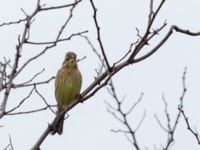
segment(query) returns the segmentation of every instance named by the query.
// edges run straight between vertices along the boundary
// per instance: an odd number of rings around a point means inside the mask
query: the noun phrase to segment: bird
[[[82,76],[78,68],[76,56],[77,55],[73,52],[71,51],[66,53],[64,61],[62,65],[61,69],[59,69],[55,78],[55,96],[57,103],[58,114],[60,114],[64,111],[66,111],[70,104],[72,104],[79,95],[80,97],[80,92],[82,84]],[[60,136],[63,132],[63,127],[65,115],[64,112],[60,120],[56,126],[52,134],[58,133]]]

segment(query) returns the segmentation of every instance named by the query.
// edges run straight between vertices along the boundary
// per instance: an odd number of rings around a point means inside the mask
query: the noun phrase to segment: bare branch
[[[131,113],[133,109],[137,106],[140,101],[141,103],[144,93],[141,93],[140,97],[139,98],[131,107],[127,112],[126,115],[127,113],[127,115]]]
[[[4,74],[3,76],[4,73],[2,67],[3,69],[3,65],[0,61],[0,92],[3,88],[3,80],[4,80],[3,78]]]
[[[23,114],[27,115],[25,114],[30,114],[43,111],[49,109],[51,107],[57,107],[57,105],[50,105],[37,109],[25,111],[20,112],[8,113],[5,115],[25,115]]]
[[[109,64],[108,59],[106,55],[102,41],[100,32],[100,28],[97,20],[97,10],[94,4],[93,0],[90,0],[90,2],[94,12],[93,16],[97,32],[97,39],[100,46],[101,51],[107,67],[108,69],[109,72],[111,68]]]
[[[5,114],[6,107],[9,95],[12,87],[12,83],[14,79],[14,77],[16,73],[17,67],[18,69],[18,64],[20,55],[20,51],[18,50],[16,50],[15,60],[13,65],[12,70],[9,76],[9,80],[7,86],[7,88],[5,89],[3,101],[1,105],[0,118],[2,118]]]
[[[181,111],[179,109],[182,109],[183,107],[183,101],[187,90],[186,89],[185,79],[186,79],[187,68],[185,67],[182,78],[182,93],[180,99],[180,103],[178,107],[178,111],[177,116],[176,114],[176,118],[175,121],[173,125],[174,126],[170,125],[170,120],[168,115],[170,115],[167,112],[167,110],[165,110],[165,114],[168,116],[165,116],[169,119],[167,119],[168,123],[168,139],[166,145],[163,149],[164,150],[168,150],[172,144],[172,143],[174,140],[174,135],[180,119],[181,115]],[[166,108],[166,105],[165,106]]]
[[[46,100],[42,95],[37,89],[35,86],[35,90],[36,92],[44,102],[46,105],[50,110],[53,114],[57,114],[56,113],[50,106],[47,102]]]
[[[126,54],[125,52],[125,55],[120,58],[122,59],[120,59],[113,64],[113,66],[114,66],[124,60],[132,51],[132,49],[133,45],[137,44],[139,41],[138,39],[135,43],[131,43],[129,50],[128,50]]]
[[[193,130],[190,125],[188,118],[185,113],[183,109],[183,100],[185,96],[187,90],[185,81],[186,79],[187,68],[185,66],[185,70],[183,74],[182,79],[183,83],[182,81],[183,90],[182,94],[180,98],[180,104],[178,108],[179,112],[179,116],[181,113],[182,115],[183,116],[187,126],[187,128],[195,137],[199,145],[200,145],[200,139],[198,133]]]
[[[36,42],[28,41],[27,39],[26,44],[39,45],[44,45],[53,44],[57,43],[71,40],[73,37],[80,36],[83,34],[88,33],[88,31],[87,30],[80,32],[76,33],[72,33],[69,37],[65,38],[61,38],[57,40],[53,41],[43,42]]]
[[[183,109],[179,108],[179,110],[184,118],[185,121],[187,126],[187,129],[193,134],[197,141],[200,146],[200,138],[199,134],[192,129],[190,124],[189,121],[189,120],[185,113]]]
[[[154,36],[159,34],[159,32],[161,32],[167,25],[166,20],[163,24],[163,25],[156,29],[153,29],[153,31],[149,36],[147,39],[147,41],[150,41]]]
[[[193,32],[189,30],[185,29],[182,29],[177,26],[174,26],[174,30],[177,32],[181,33],[192,36],[199,36],[200,35],[200,31],[198,32]]]
[[[137,126],[134,130],[137,131],[139,129],[143,122],[146,116],[146,111],[144,111],[143,115],[140,121]]]
[[[138,58],[135,58],[133,61],[133,63],[136,63],[141,61],[149,57],[157,51],[169,38],[172,34],[174,30],[181,33],[193,36],[199,36],[200,34],[200,32],[192,32],[188,30],[185,30],[180,28],[175,25],[172,25],[168,32],[160,42],[151,50],[146,54],[145,54],[142,56]]]
[[[70,13],[67,19],[63,25],[61,27],[59,31],[55,40],[55,42],[53,42],[50,46],[46,46],[43,50],[36,55],[25,62],[18,71],[15,75],[16,76],[31,62],[36,59],[42,55],[48,50],[56,46],[57,45],[57,41],[61,38],[60,37],[64,30],[66,26],[67,26],[73,15],[73,11],[76,5],[72,5],[74,6],[70,9]]]
[[[168,110],[168,104],[163,93],[162,98],[162,99],[164,103],[164,111],[167,123],[167,127],[166,127],[162,124],[160,120],[157,116],[156,113],[154,116],[157,122],[161,128],[162,129],[166,132],[167,132],[167,141],[165,146],[162,146],[162,149],[164,150],[168,150],[173,143],[174,139],[174,135],[176,131],[177,126],[178,126],[181,115],[181,113],[180,109],[184,108],[183,107],[183,103],[184,97],[186,93],[186,87],[185,83],[187,68],[185,68],[183,73],[182,80],[182,85],[183,83],[182,90],[183,88],[180,99],[180,103],[178,107],[178,110],[174,123],[171,123],[170,113],[169,115]]]
[[[109,81],[110,81],[111,77],[112,76],[108,76],[104,81],[104,82],[99,85],[95,88],[91,90],[91,92],[87,94],[88,95],[84,97],[83,100],[83,101],[89,99],[91,97],[98,91],[105,86],[106,86]],[[87,92],[86,90],[85,92]],[[95,84],[95,86],[96,86],[96,85]]]
[[[11,139],[11,135],[9,135],[10,148],[12,150],[14,150],[13,144]]]
[[[83,35],[79,35],[83,38],[84,38],[91,48],[98,58],[99,58],[100,62],[104,62],[104,61],[101,57],[101,56],[92,43],[88,37]]]
[[[45,71],[44,67],[42,70],[34,75],[33,76],[32,78],[27,81],[20,84],[20,85],[24,85],[29,83],[33,81],[34,79]]]
[[[84,57],[83,57],[79,59],[77,59],[77,62],[79,62],[87,58],[85,55]]]
[[[116,119],[123,124],[124,124],[124,120],[123,120],[117,116],[117,114],[109,109],[108,107],[107,110],[115,119]]]
[[[106,68],[105,62],[98,51],[97,50],[92,43],[88,37],[83,35],[79,35],[83,38],[84,38],[91,48],[92,50],[95,54],[99,60],[101,64],[100,65],[99,69],[95,69],[96,73],[97,73],[97,77],[104,71],[102,70]]]
[[[39,85],[46,84],[47,84],[52,81],[55,77],[54,76],[50,78],[45,81],[38,82],[26,84],[23,83],[19,84],[13,84],[13,86],[11,87],[16,88],[22,88],[26,87]]]
[[[165,107],[165,111],[164,109],[165,113],[165,114],[167,121],[168,132],[170,132],[172,130],[171,125],[171,121],[170,116],[168,112],[168,104],[166,100],[165,99],[164,93],[162,97]]]
[[[161,122],[157,115],[155,113],[154,116],[156,120],[159,125],[164,131],[169,132],[164,126]]]
[[[148,37],[151,32],[150,31],[151,28],[155,19],[157,16],[165,1],[166,0],[162,0],[155,11],[155,14],[153,11],[153,0],[151,0],[150,3],[150,10],[148,20],[147,26],[144,36],[142,36],[141,40],[135,48],[133,52],[129,58],[129,61],[134,62],[135,57],[140,51],[148,42]]]
[[[11,138],[10,133],[9,135],[9,144],[3,149],[6,150],[14,150],[13,144]]]
[[[41,11],[43,11],[52,10],[65,8],[77,6],[76,5],[82,1],[80,0],[76,0],[74,3],[63,5],[58,6],[46,7],[47,8],[43,7],[42,6]]]
[[[26,97],[22,99],[18,105],[4,113],[7,114],[8,114],[14,111],[20,107],[29,97],[30,99],[30,97],[35,89],[35,88],[34,86]]]
[[[129,133],[129,131],[119,129],[117,130],[111,129],[111,132],[117,133],[121,132],[122,133]]]
[[[6,89],[4,93],[4,96],[3,101],[1,105],[2,108],[0,114],[0,118],[2,118],[5,114],[6,107],[9,95],[12,88],[13,81],[17,74],[18,64],[19,64],[19,60],[21,56],[22,47],[24,43],[27,39],[27,35],[29,31],[30,26],[32,18],[38,13],[40,7],[39,2],[38,0],[38,3],[35,9],[31,15],[30,16],[26,15],[26,21],[24,29],[22,34],[22,38],[18,37],[18,45],[16,46],[16,50],[14,62],[13,64],[11,73],[9,75],[9,79]]]
[[[7,22],[3,23],[0,24],[0,27],[10,25],[18,24],[22,22],[24,22],[28,19],[26,18],[22,19],[20,19],[16,21]]]
[[[117,104],[117,109],[116,109],[112,107],[110,108],[117,112],[120,116],[120,119],[116,114],[116,113],[108,109],[109,111],[114,117],[115,118],[120,122],[127,128],[128,132],[123,132],[136,149],[138,150],[140,149],[138,144],[137,141],[136,136],[135,134],[137,130],[138,130],[142,123],[145,117],[145,112],[141,120],[137,126],[135,130],[134,131],[128,122],[127,117],[133,109],[139,102],[140,101],[141,97],[140,97],[139,101],[138,100],[135,104],[134,102],[134,107],[132,106],[130,110],[126,114],[122,109],[122,103],[119,99],[116,93],[116,91],[113,83],[112,80],[111,80],[109,84],[111,90],[109,92]],[[129,138],[127,134],[129,134],[131,137],[131,141]],[[107,105],[110,106],[112,105]]]

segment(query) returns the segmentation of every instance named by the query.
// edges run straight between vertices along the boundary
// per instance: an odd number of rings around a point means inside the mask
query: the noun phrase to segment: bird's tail
[[[57,133],[60,135],[63,133],[63,127],[65,116],[65,114],[61,113],[60,113],[57,118],[59,119],[55,120],[53,126],[52,124],[52,129],[51,134],[53,135]]]

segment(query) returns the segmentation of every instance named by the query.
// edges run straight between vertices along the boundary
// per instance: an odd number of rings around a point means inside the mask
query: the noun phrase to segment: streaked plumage
[[[82,83],[82,79],[80,71],[78,69],[76,58],[76,54],[72,52],[68,52],[65,57],[62,67],[58,72],[55,79],[55,96],[57,101],[58,107],[58,113],[59,113],[66,109],[75,99],[78,95],[79,95]],[[62,134],[63,128],[64,115],[58,126],[55,132],[59,133],[57,134]]]

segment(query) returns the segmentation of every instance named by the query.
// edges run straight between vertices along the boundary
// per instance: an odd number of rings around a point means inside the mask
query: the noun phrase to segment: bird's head
[[[66,68],[77,68],[77,64],[76,55],[74,52],[70,52],[66,53],[64,62],[63,63],[63,67]]]

